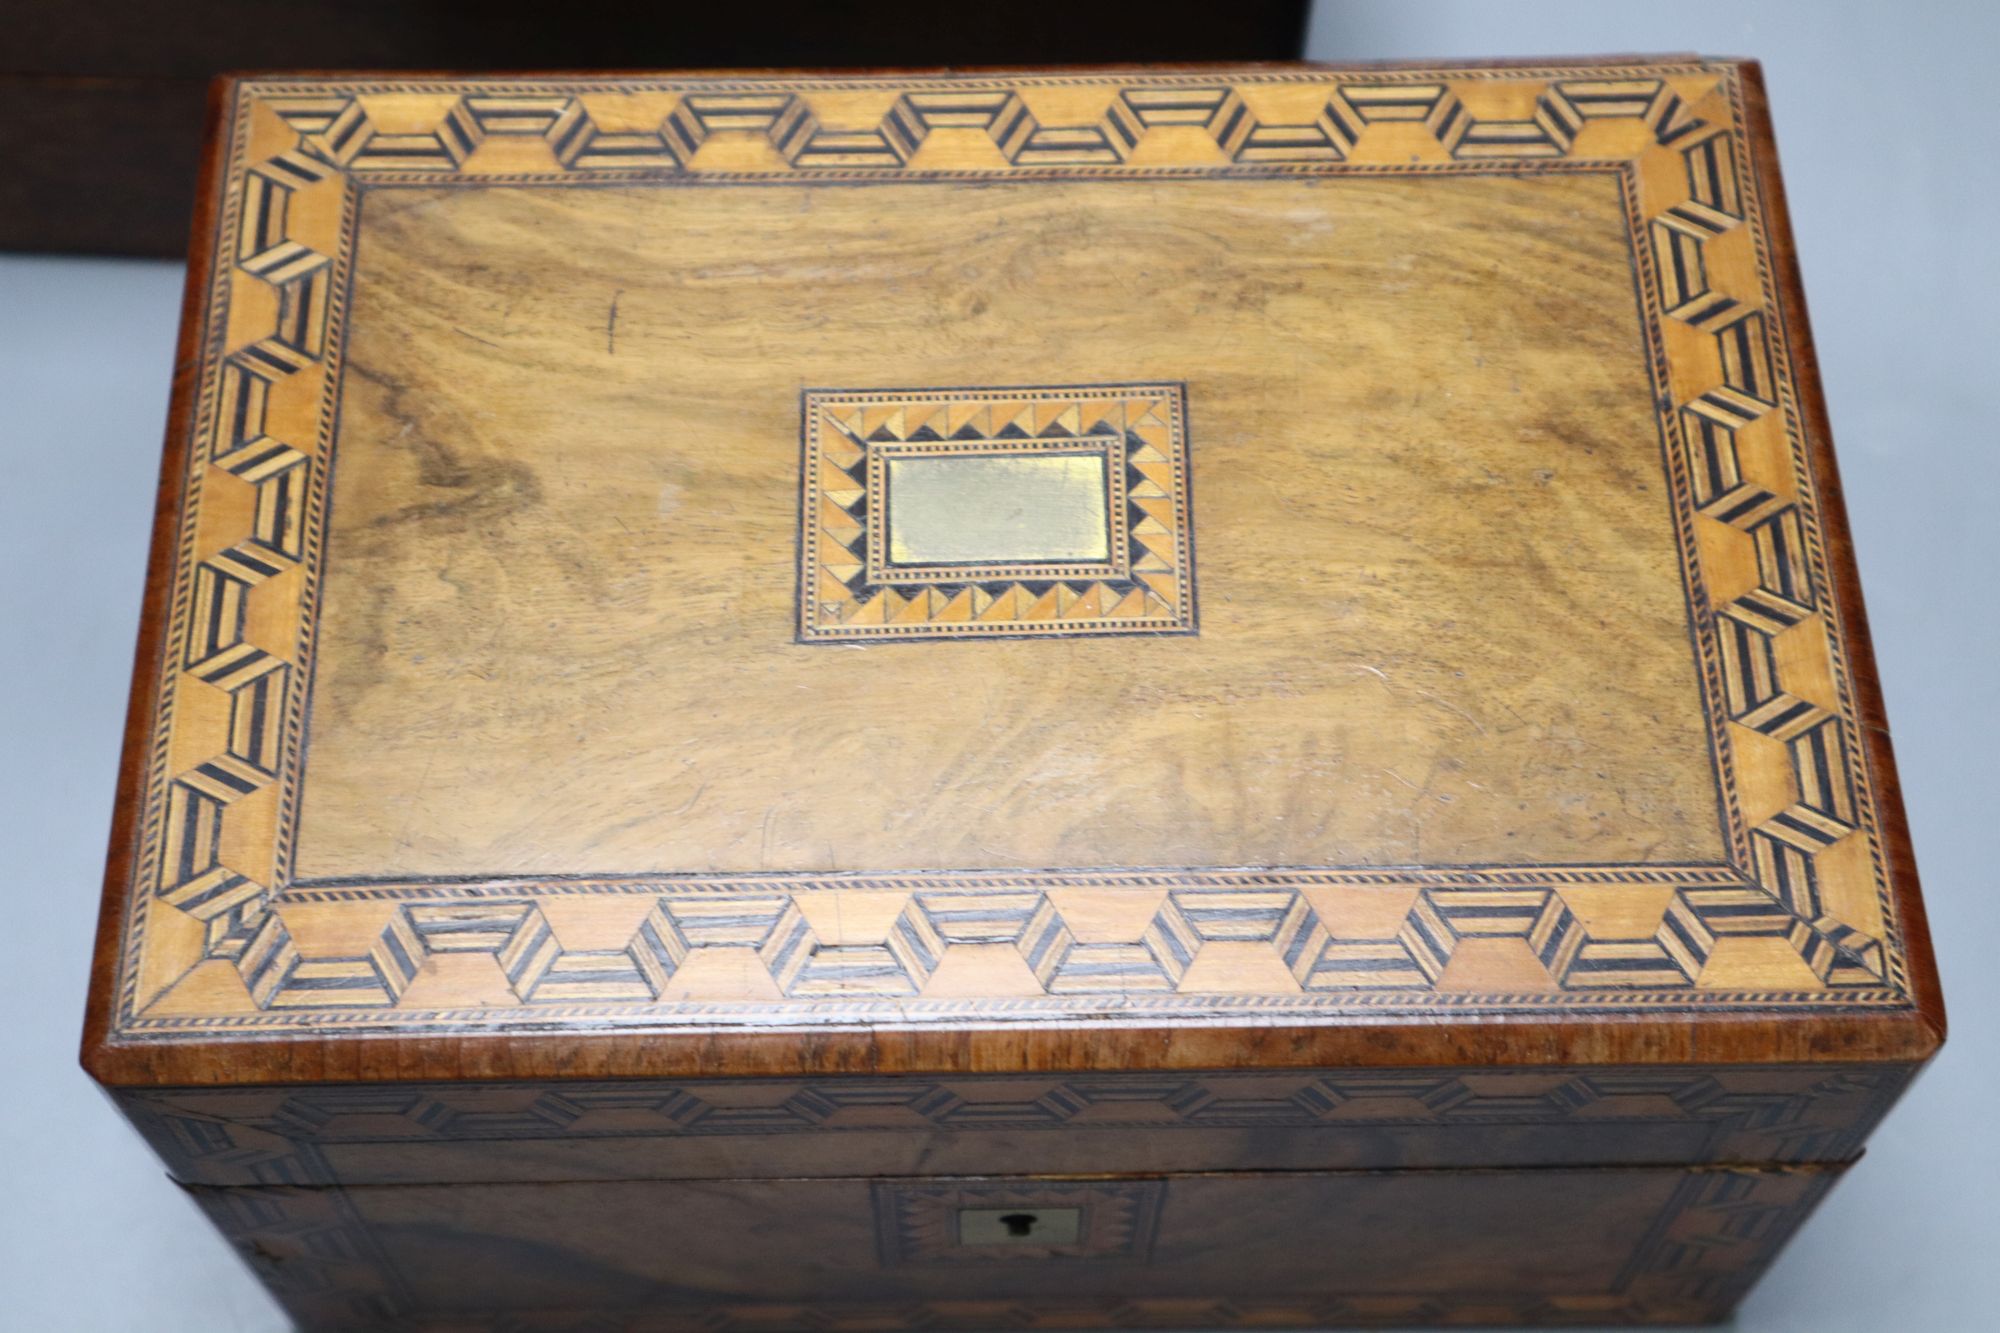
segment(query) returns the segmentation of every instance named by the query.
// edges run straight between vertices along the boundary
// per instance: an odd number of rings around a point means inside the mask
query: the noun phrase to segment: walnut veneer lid
[[[220,88],[110,878],[88,1060],[110,1082],[1173,1065],[1919,1057],[1941,1023],[1754,65],[1684,59],[1538,66],[479,80],[260,76]]]

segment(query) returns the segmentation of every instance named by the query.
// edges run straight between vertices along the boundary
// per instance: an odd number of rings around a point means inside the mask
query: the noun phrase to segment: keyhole
[[[1039,1218],[1033,1213],[1011,1213],[998,1219],[1012,1237],[1029,1237]]]
[[[1051,1207],[1034,1209],[961,1209],[958,1216],[958,1238],[960,1244],[974,1246],[994,1245],[1033,1248],[1063,1247],[1079,1244],[1083,1233],[1083,1209]]]

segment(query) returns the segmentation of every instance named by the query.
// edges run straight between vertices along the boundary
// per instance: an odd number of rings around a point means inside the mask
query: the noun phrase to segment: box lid
[[[1921,1059],[1943,1027],[1755,65],[1691,58],[1442,68],[1279,67],[913,75],[446,79],[258,76],[219,87],[86,1043],[91,1070],[112,1085],[967,1070]]]

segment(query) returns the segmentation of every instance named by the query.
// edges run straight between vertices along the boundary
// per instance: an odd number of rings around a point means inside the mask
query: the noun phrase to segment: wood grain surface
[[[1186,1176],[1129,1180],[947,1178],[910,1182],[764,1180],[191,1191],[308,1329],[470,1330],[503,1325],[552,1333],[609,1326],[627,1330],[834,1328],[1193,1328],[1709,1322],[1723,1316],[1840,1174],[1840,1168],[1664,1170],[1338,1173]],[[1083,1214],[1084,1241],[1048,1247],[962,1244],[952,1224],[961,1208],[1070,1209]]]
[[[295,876],[299,879],[674,872],[1712,861],[1724,851],[1615,179],[1602,175],[1404,180],[887,184],[861,188],[382,190],[363,207]],[[819,651],[792,641],[799,387],[1186,380],[1203,621],[1197,638],[954,641]]]
[[[86,1051],[98,1076],[124,1085],[416,1078],[1329,1065],[1921,1060],[1942,1030],[1753,66],[1691,59],[1567,66],[458,82],[269,78],[224,86],[218,109]],[[814,534],[866,527],[867,487],[801,495],[802,392],[888,389],[947,418],[968,394],[1075,392],[1080,411],[1134,382],[1177,385],[1185,419],[1123,415],[1136,500],[1173,514],[1189,609],[1177,638],[1103,635],[1111,595],[1017,578],[882,602],[865,586],[839,614],[895,616],[926,641],[823,644],[795,638]],[[968,637],[952,627],[968,612],[1014,615],[1036,638]],[[857,456],[917,425],[855,423]]]

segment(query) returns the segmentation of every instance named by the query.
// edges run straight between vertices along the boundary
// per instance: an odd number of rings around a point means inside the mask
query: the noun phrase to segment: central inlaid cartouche
[[[908,637],[1195,632],[1185,415],[1181,385],[1143,384],[964,390],[807,391],[805,401],[799,638],[805,641]]]

